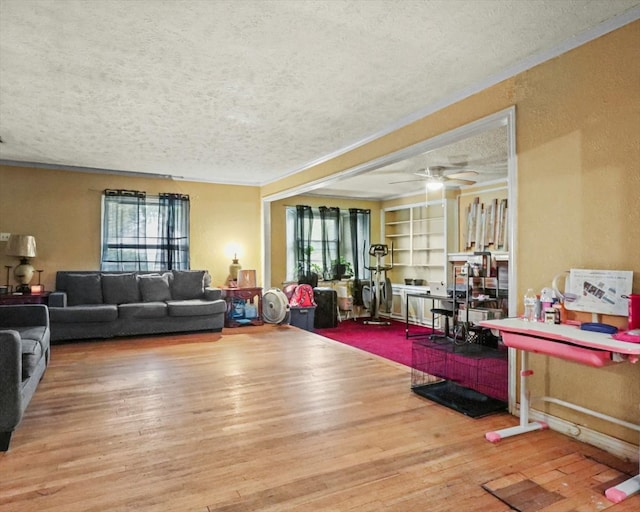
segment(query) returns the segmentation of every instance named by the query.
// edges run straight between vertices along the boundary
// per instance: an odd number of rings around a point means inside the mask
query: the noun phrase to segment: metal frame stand
[[[389,253],[388,246],[383,244],[372,244],[369,250],[369,256],[376,256],[376,263],[375,267],[365,267],[370,273],[370,290],[375,294],[375,299],[372,304],[374,310],[371,318],[363,321],[364,324],[371,325],[390,325],[390,321],[381,319],[379,316],[382,292],[380,280],[382,274],[386,283],[386,271],[393,269],[393,245],[391,252],[391,265],[386,266],[382,264],[382,258]],[[374,276],[375,278],[375,289],[374,286]]]

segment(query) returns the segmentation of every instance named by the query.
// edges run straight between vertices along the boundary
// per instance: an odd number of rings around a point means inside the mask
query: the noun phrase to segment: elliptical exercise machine
[[[379,313],[381,305],[384,304],[387,311],[390,309],[392,301],[392,293],[391,282],[386,273],[393,268],[393,244],[391,251],[391,265],[383,265],[382,259],[389,254],[389,249],[387,245],[383,244],[372,244],[369,249],[369,256],[374,256],[376,259],[376,265],[368,268],[365,264],[365,269],[370,270],[370,279],[369,284],[363,287],[363,301],[365,306],[371,312],[371,318],[364,320],[363,323],[373,325],[390,325],[389,321],[380,318]]]

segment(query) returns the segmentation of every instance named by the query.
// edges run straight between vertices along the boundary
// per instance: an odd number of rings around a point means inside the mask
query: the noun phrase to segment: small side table
[[[263,325],[262,314],[263,314],[262,305],[262,287],[242,288],[238,288],[222,287],[222,295],[226,302],[226,312],[225,316],[224,327],[240,327],[246,325]],[[257,305],[257,316],[252,318],[238,317],[234,315],[234,300],[240,300]]]
[[[27,304],[48,304],[48,299],[50,292],[41,292],[43,293],[20,294],[16,294],[12,293],[8,294],[0,294],[0,305]]]

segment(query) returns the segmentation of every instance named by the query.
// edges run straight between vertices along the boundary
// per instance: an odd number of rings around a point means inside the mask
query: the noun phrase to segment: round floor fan
[[[263,305],[263,321],[267,323],[276,324],[288,323],[289,319],[290,309],[289,303],[287,297],[284,292],[277,288],[271,288],[264,292],[262,301]]]

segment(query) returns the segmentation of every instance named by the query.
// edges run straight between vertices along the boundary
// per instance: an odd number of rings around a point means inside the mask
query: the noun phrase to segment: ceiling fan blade
[[[471,170],[466,170],[459,172],[455,173],[447,174],[447,178],[452,179],[465,179],[469,177],[475,176],[479,174],[477,171]]]
[[[425,176],[423,179],[416,179],[406,180],[391,182],[388,184],[395,184],[413,182],[422,182],[427,181]]]

